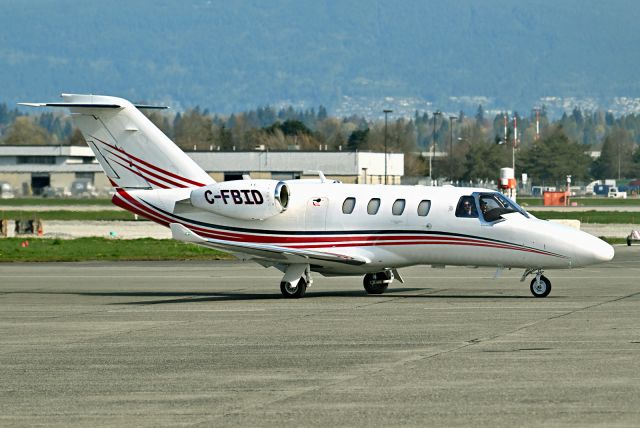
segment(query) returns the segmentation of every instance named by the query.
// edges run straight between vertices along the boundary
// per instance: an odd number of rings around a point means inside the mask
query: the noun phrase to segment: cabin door
[[[326,231],[326,223],[329,201],[327,197],[318,197],[316,198],[312,198],[307,201],[305,215],[305,227],[307,231]]]

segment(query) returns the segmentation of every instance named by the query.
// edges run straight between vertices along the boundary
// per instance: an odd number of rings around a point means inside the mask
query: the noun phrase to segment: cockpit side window
[[[516,204],[500,193],[492,193],[488,194],[479,194],[479,201],[480,208],[484,221],[491,222],[501,219],[503,214],[507,214],[517,212],[527,217],[528,217],[526,212]]]
[[[475,202],[473,196],[462,196],[459,201],[456,210],[456,217],[471,218],[477,218],[478,214]]]

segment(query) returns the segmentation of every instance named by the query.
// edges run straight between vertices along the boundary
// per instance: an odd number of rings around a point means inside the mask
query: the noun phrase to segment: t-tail
[[[198,187],[214,183],[213,179],[148,119],[138,108],[155,108],[147,105],[135,105],[124,99],[107,96],[71,94],[62,94],[63,102],[57,103],[22,103],[25,105],[43,107],[68,107],[74,120],[114,187],[129,189],[162,189]]]

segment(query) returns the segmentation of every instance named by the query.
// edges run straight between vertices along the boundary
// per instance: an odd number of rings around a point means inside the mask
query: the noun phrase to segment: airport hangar
[[[385,153],[358,151],[265,151],[235,151],[231,152],[211,151],[185,152],[217,181],[223,181],[241,179],[244,174],[248,174],[255,179],[280,179],[317,178],[317,171],[321,171],[329,178],[339,180],[345,183],[360,183],[379,184],[384,183],[385,167]],[[6,181],[14,188],[17,195],[41,195],[46,187],[57,189],[69,189],[75,180],[89,180],[98,192],[106,193],[111,187],[92,151],[86,146],[0,146],[0,181]],[[404,153],[388,153],[387,158],[387,175],[389,184],[400,184],[404,171]]]

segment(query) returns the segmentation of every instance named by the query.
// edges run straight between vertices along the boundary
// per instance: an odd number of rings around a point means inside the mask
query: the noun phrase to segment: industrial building
[[[317,171],[322,171],[327,178],[336,179],[346,183],[385,183],[385,153],[316,151],[312,152],[296,151],[266,151],[234,152],[205,151],[186,153],[217,181],[240,179],[247,174],[256,179],[285,179],[308,178],[317,176]],[[83,146],[0,146],[0,182],[7,182],[13,187],[17,195],[40,195],[47,192],[57,195],[68,194],[76,182],[90,183],[97,193],[107,193],[111,186],[89,147]],[[387,184],[400,184],[404,171],[404,153],[388,153],[386,162]]]

